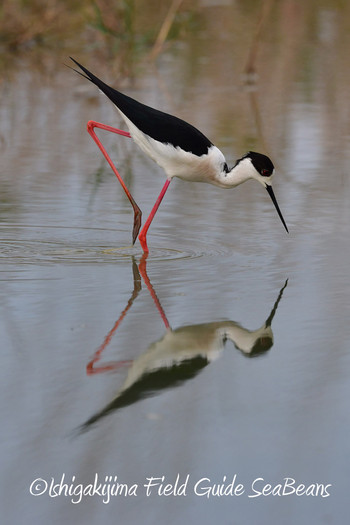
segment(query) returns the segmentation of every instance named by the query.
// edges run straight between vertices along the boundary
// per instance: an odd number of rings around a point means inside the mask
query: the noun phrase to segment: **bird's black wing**
[[[71,58],[75,63],[85,74],[78,72],[98,87],[120,110],[134,125],[144,133],[154,139],[163,143],[170,143],[175,147],[179,147],[185,151],[190,152],[198,156],[208,153],[208,149],[213,144],[198,129],[179,118],[147,106],[116,90],[106,84],[75,60]]]

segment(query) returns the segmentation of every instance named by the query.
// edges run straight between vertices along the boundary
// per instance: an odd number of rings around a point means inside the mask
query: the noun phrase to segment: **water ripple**
[[[38,264],[71,263],[88,264],[95,263],[111,263],[127,259],[133,256],[142,256],[142,251],[138,243],[134,246],[117,246],[113,245],[116,230],[84,227],[80,228],[63,226],[11,225],[2,226],[3,237],[0,241],[0,262],[7,264]],[[198,240],[196,245],[187,240],[191,247],[177,248],[169,247],[171,240],[153,232],[149,241],[150,252],[148,260],[160,261],[167,260],[191,259],[206,256],[219,256],[229,252],[228,247],[214,247],[207,244],[203,246]],[[109,239],[112,231],[113,240]],[[95,238],[98,231],[98,239]],[[103,244],[100,243],[103,236]]]

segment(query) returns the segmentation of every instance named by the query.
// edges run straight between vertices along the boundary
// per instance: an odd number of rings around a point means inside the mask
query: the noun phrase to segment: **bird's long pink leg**
[[[87,130],[93,139],[96,143],[109,164],[118,179],[124,190],[133,208],[134,212],[134,217],[133,234],[132,238],[134,244],[138,235],[141,225],[142,213],[125,184],[122,178],[113,163],[111,159],[106,150],[97,136],[94,130],[95,127],[104,130],[108,131],[127,137],[131,137],[130,133],[104,124],[93,121],[89,121],[87,124]]]
[[[140,233],[139,238],[140,243],[142,248],[145,253],[149,252],[146,239],[147,232],[154,217],[158,209],[167,190],[171,181],[171,179],[167,179],[155,204]]]

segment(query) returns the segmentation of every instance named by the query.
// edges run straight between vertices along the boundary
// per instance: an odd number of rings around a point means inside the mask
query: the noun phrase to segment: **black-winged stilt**
[[[167,190],[172,178],[177,177],[189,181],[210,183],[222,188],[233,188],[250,179],[255,179],[263,185],[269,194],[281,220],[287,232],[288,230],[272,189],[271,180],[275,170],[272,161],[265,155],[254,152],[249,152],[235,162],[233,167],[229,168],[222,152],[206,137],[197,129],[181,119],[145,105],[123,94],[109,86],[72,58],[73,62],[84,72],[74,70],[97,86],[114,104],[128,127],[130,133],[93,121],[88,121],[88,131],[104,155],[121,184],[134,210],[133,244],[136,240],[141,226],[141,212],[94,130],[95,127],[128,137],[132,137],[141,150],[145,153],[164,169],[167,179],[155,204],[139,235],[139,240],[144,251],[148,252],[146,236],[150,225]]]

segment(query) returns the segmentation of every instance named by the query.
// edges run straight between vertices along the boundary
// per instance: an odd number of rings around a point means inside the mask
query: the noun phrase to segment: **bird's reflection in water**
[[[247,330],[234,321],[228,320],[185,326],[172,330],[154,290],[147,275],[146,266],[146,256],[144,255],[139,266],[133,261],[134,290],[124,310],[87,367],[87,374],[93,374],[115,369],[128,365],[129,369],[124,383],[111,402],[82,425],[79,431],[84,431],[99,420],[111,412],[123,408],[147,397],[154,395],[161,390],[175,387],[194,377],[208,364],[218,358],[228,340],[232,341],[237,349],[248,357],[258,356],[269,350],[273,344],[272,322],[288,280],[284,284],[267,319],[259,329],[253,331]],[[140,273],[151,295],[166,327],[166,333],[161,339],[151,344],[144,353],[132,361],[119,361],[98,367],[96,364],[124,318],[141,289],[141,280]]]

